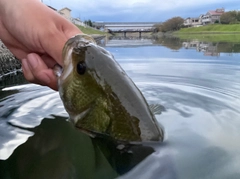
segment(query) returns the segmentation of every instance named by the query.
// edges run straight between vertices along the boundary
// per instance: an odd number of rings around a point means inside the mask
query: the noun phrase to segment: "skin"
[[[68,39],[77,34],[83,33],[73,24],[38,0],[0,0],[0,38],[9,49],[22,63],[22,67],[25,78],[30,82],[50,87],[55,90],[57,90],[57,80],[53,70],[54,65],[58,64],[62,65],[62,50],[65,43]]]

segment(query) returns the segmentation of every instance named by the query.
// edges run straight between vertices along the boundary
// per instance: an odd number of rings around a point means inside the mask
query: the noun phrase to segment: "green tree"
[[[153,32],[157,32],[161,31],[161,29],[162,23],[157,23],[159,24],[155,24],[153,27]]]
[[[237,11],[229,11],[224,13],[223,13],[220,18],[221,23],[224,24],[236,23],[238,20],[237,18],[239,17],[240,18],[238,14],[237,15]]]
[[[161,29],[162,27],[161,31],[163,32],[172,31],[178,30],[182,27],[184,20],[183,18],[179,17],[174,17],[168,20],[163,23]]]
[[[91,20],[85,20],[84,23],[89,26],[92,27],[93,27],[93,24]]]
[[[236,11],[236,20],[240,22],[240,11]]]

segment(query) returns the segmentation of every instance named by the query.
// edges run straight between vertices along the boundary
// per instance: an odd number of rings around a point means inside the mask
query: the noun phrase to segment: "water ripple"
[[[0,94],[7,96],[1,99],[0,104],[0,122],[0,159],[4,159],[8,158],[16,147],[23,143],[27,140],[29,136],[33,135],[33,133],[29,131],[23,130],[12,126],[8,124],[10,124],[24,128],[33,128],[41,123],[42,119],[46,117],[51,118],[51,114],[58,114],[64,116],[68,116],[63,106],[58,93],[45,87],[40,86],[36,85],[23,85],[14,87],[4,88]]]

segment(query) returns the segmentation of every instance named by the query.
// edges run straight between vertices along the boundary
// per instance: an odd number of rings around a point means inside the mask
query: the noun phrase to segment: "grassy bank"
[[[238,42],[239,44],[240,40],[240,34],[177,34],[176,36],[181,39],[184,40],[198,40],[208,42]]]
[[[225,25],[219,24],[216,24],[212,25],[208,25],[199,27],[183,28],[178,31],[173,33],[173,35],[185,40],[191,40],[195,39],[208,42],[240,42],[240,24],[235,24]]]
[[[82,26],[78,26],[77,24],[77,26],[83,33],[91,35],[94,34],[105,35],[109,34],[108,33],[97,30],[92,28]]]
[[[175,34],[239,34],[240,36],[240,24],[233,24],[227,25],[219,24],[215,24],[213,25],[209,25],[198,27],[183,28],[176,32],[173,33]]]

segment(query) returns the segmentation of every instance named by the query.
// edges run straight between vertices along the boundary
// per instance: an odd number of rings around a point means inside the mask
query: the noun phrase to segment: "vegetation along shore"
[[[210,25],[203,26],[197,27],[185,28],[181,28],[181,29],[175,32],[175,34],[197,34],[201,33],[208,34],[240,34],[240,24],[212,24]]]
[[[185,34],[189,35],[204,34],[214,35],[219,34],[233,34],[240,35],[240,12],[238,11],[231,11],[225,12],[224,9],[217,9],[213,11],[209,11],[204,15],[199,15],[199,17],[195,18],[188,18],[184,19],[180,17],[175,17],[171,18],[160,24],[156,24],[155,27],[155,32],[160,32],[164,33],[169,32],[173,33],[175,35],[180,36]]]

